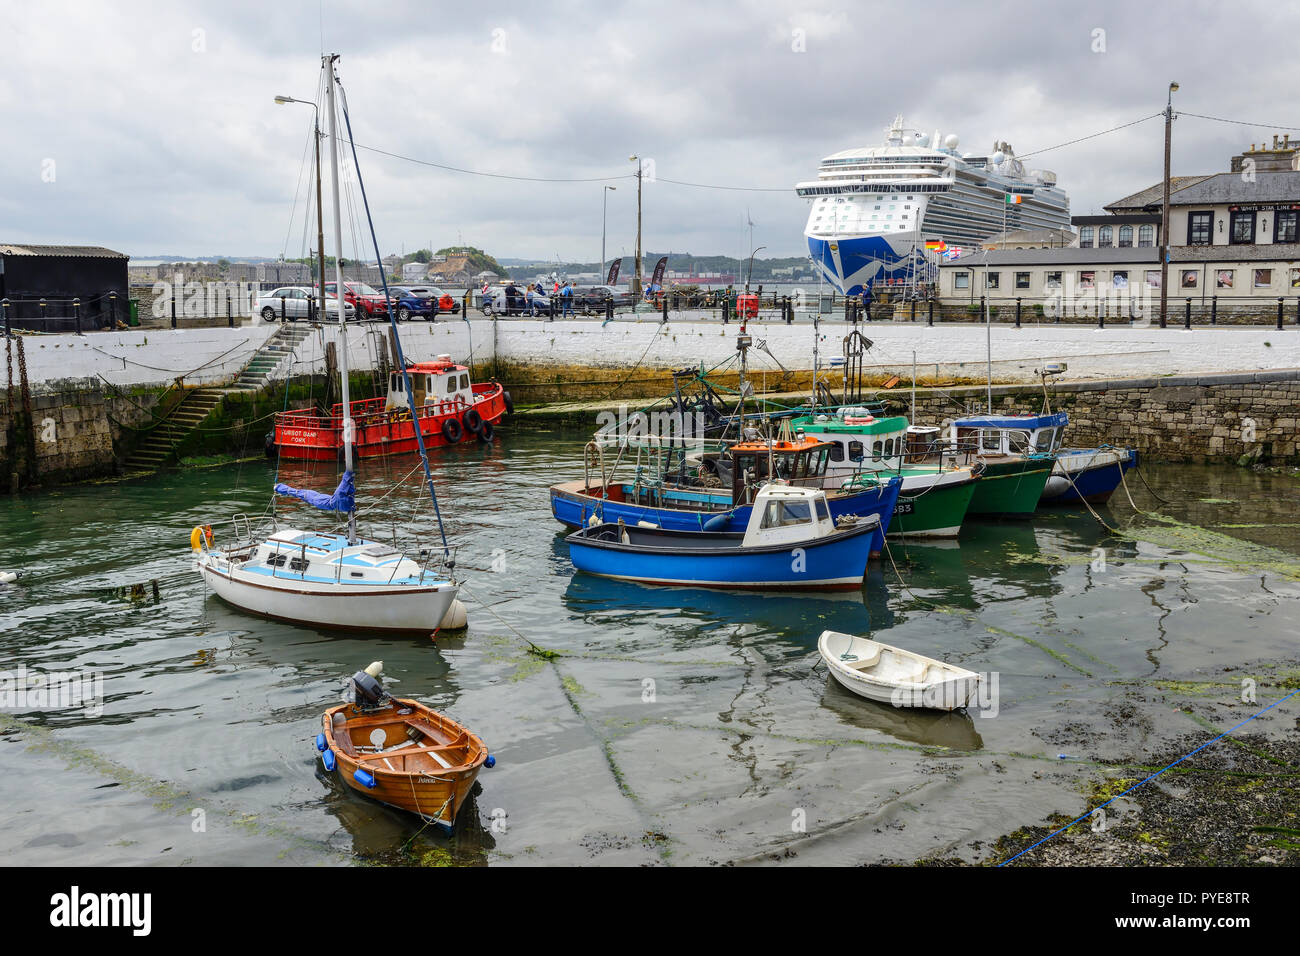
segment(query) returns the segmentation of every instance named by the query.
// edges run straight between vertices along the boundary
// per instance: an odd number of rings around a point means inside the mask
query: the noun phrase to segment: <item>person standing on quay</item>
[[[574,315],[573,304],[573,291],[571,283],[566,280],[563,289],[560,293],[563,307],[562,314],[564,316]]]

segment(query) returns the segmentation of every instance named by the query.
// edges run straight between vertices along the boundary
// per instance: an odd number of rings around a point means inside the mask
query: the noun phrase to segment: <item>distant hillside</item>
[[[479,249],[473,247],[459,246],[439,249],[436,254],[450,258],[464,257],[468,264],[467,270],[471,276],[486,270],[499,276],[504,277],[508,275],[508,270],[498,263],[496,259]]]

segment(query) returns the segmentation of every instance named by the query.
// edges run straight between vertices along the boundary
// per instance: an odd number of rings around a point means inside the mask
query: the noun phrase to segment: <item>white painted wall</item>
[[[160,329],[29,336],[24,341],[29,383],[46,384],[65,379],[105,379],[119,386],[167,384],[183,375],[186,384],[208,384],[229,380],[238,373],[275,329],[273,325],[259,324],[234,328]]]
[[[1291,324],[1283,331],[1261,327],[1171,328],[1112,326],[1102,329],[1079,325],[1026,325],[1020,331],[1008,324],[991,327],[994,380],[1004,382],[1033,381],[1044,362],[1068,362],[1067,380],[1238,371],[1300,367],[1300,330]],[[491,360],[534,365],[581,365],[621,369],[714,366],[734,356],[738,325],[709,321],[672,321],[664,325],[648,316],[641,321],[620,319],[603,327],[601,321],[487,320],[402,324],[402,343],[409,361],[427,361],[444,352],[458,362]],[[260,323],[233,329],[157,330],[30,337],[26,340],[29,380],[35,385],[73,378],[104,378],[116,385],[165,384],[184,374],[186,383],[205,384],[231,380],[278,326]],[[983,378],[987,332],[983,325],[874,322],[858,326],[875,344],[867,358],[868,366],[908,375],[914,350],[921,374],[949,377]],[[786,369],[810,369],[813,365],[813,326],[802,321],[793,325],[750,323],[749,330],[755,342],[764,341]],[[350,326],[350,363],[354,369],[373,368],[376,335],[388,336],[388,325]],[[324,366],[324,333],[319,331],[305,339],[293,363],[281,367],[280,375],[321,371]],[[821,324],[819,345],[823,365],[842,352],[842,340],[851,327],[839,321]],[[775,361],[756,348],[750,352],[750,370],[761,379],[764,370],[778,371]]]

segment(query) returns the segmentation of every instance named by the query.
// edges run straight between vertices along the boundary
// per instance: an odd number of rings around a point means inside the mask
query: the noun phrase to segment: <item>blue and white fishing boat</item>
[[[1025,453],[1056,455],[1056,461],[1042,492],[1039,504],[1105,503],[1121,483],[1122,474],[1138,464],[1137,449],[1105,445],[1091,448],[1066,447],[1063,443],[1063,433],[1069,422],[1067,412],[1060,411],[1055,413],[1017,416],[981,416],[959,419],[954,426],[1005,431],[1012,447]]]
[[[872,537],[879,532],[880,519],[876,516],[837,523],[831,517],[824,491],[772,482],[758,490],[744,531],[680,531],[615,522],[598,524],[572,533],[566,539],[574,566],[581,571],[610,578],[668,585],[747,589],[806,589],[849,590],[861,587],[871,552]]]
[[[592,474],[590,466],[584,479],[550,486],[552,514],[562,524],[576,528],[599,523],[649,524],[671,531],[711,531],[744,532],[749,525],[756,493],[762,484],[774,478],[794,485],[827,490],[824,496],[832,521],[852,517],[877,519],[870,550],[880,554],[903,482],[897,475],[866,476],[841,489],[842,479],[829,478],[827,468],[832,445],[815,439],[799,437],[793,440],[754,439],[728,444],[721,450],[688,456],[687,446],[662,448],[660,460],[653,466],[639,464],[631,478],[618,479],[601,464],[599,477]],[[601,451],[589,445],[589,459]]]

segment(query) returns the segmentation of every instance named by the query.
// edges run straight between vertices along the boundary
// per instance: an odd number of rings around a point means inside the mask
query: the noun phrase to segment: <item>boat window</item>
[[[295,557],[289,560],[289,570],[296,572],[304,572],[309,566],[309,562],[299,557]]]
[[[873,460],[878,460],[882,457],[883,441],[878,440],[873,443],[872,450],[872,454]]]
[[[1034,444],[1034,450],[1038,452],[1048,452],[1054,448],[1057,429],[1042,429],[1036,433],[1036,440]]]
[[[980,430],[980,450],[987,452],[992,452],[997,453],[1001,451],[1001,436],[999,432],[995,430]]]
[[[467,373],[461,375],[460,380],[460,386],[462,390],[468,390],[470,387],[469,381],[469,377]]]
[[[816,501],[816,506],[818,518],[823,521],[830,520],[829,511],[825,498],[818,498]]]
[[[768,503],[760,528],[776,528],[808,523],[812,522],[810,506],[806,501],[773,501]]]
[[[829,460],[835,462],[840,462],[844,460],[845,455],[843,446],[838,443],[833,443],[829,450]]]
[[[457,379],[455,375],[447,376],[447,393],[449,396],[454,394],[457,390]]]
[[[1016,430],[1008,432],[1008,447],[1011,452],[1017,454],[1022,454],[1030,451],[1030,445],[1029,434],[1024,431]]]
[[[850,460],[855,461],[862,461],[865,455],[864,444],[859,441],[851,441],[848,446],[848,455]]]

